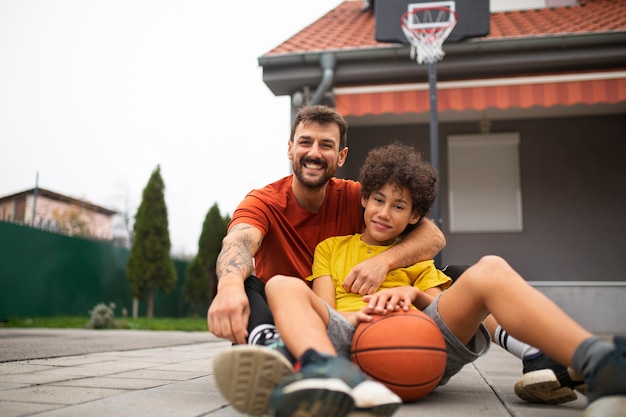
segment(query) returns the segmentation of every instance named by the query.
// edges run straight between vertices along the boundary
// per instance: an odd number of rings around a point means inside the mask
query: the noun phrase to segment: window
[[[448,136],[449,202],[450,232],[519,232],[523,231],[522,216],[522,202],[519,167],[519,133],[492,133],[490,134],[455,135]]]

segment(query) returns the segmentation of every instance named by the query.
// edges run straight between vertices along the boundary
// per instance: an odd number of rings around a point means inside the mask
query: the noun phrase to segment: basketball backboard
[[[379,0],[374,2],[375,30],[375,37],[378,42],[390,42],[409,43],[402,30],[400,22],[402,15],[412,7],[420,6],[426,3],[437,3],[437,0]],[[453,3],[457,16],[457,23],[445,42],[457,42],[466,39],[488,35],[490,28],[490,17],[489,0],[456,0],[445,3]]]

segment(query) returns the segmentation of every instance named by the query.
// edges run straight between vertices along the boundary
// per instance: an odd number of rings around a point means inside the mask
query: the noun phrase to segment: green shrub
[[[113,303],[106,304],[101,302],[102,303],[97,304],[93,309],[89,311],[91,317],[89,321],[85,326],[85,328],[96,329],[109,329],[117,327],[114,318],[114,314],[115,304]]]

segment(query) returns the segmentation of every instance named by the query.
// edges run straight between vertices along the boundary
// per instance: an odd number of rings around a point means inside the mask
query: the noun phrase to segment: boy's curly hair
[[[369,198],[372,193],[381,189],[387,182],[400,187],[407,187],[412,199],[412,209],[417,211],[422,218],[428,213],[436,197],[436,188],[437,176],[432,166],[421,158],[421,154],[413,147],[395,141],[391,144],[372,149],[368,154],[360,172],[361,193],[364,198]]]

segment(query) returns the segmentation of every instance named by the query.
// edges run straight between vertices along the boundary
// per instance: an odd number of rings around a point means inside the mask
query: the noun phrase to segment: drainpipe
[[[323,53],[320,58],[320,66],[322,67],[323,71],[322,79],[310,102],[310,105],[315,105],[320,104],[325,93],[329,90],[332,85],[333,80],[334,76],[334,68],[336,63],[336,59],[334,54],[328,53]]]

